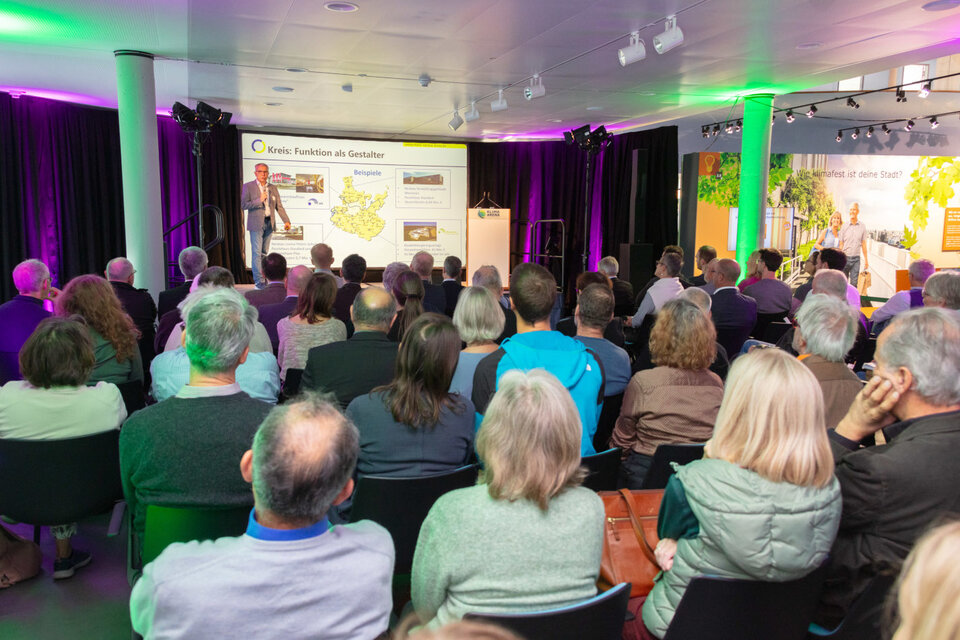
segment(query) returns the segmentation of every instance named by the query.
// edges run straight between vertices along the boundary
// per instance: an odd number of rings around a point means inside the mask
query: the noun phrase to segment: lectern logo
[[[255,153],[263,153],[266,149],[266,145],[262,139],[254,139],[251,145],[252,149]]]

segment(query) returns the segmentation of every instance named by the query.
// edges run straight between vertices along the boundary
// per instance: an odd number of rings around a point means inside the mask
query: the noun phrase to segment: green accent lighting
[[[773,93],[753,95],[744,99],[743,129],[741,155],[739,202],[736,249],[736,259],[744,268],[750,254],[759,247],[762,240],[766,205],[768,175],[770,158],[771,124]],[[747,269],[743,268],[741,279],[745,276]]]

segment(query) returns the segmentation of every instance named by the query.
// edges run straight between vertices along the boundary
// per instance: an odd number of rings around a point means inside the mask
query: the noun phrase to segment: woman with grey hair
[[[450,392],[459,393],[465,397],[470,398],[472,394],[474,373],[480,361],[498,348],[496,340],[503,330],[505,318],[496,299],[488,289],[478,286],[473,286],[462,289],[453,316],[453,322],[466,346],[460,353],[456,369],[450,385]]]

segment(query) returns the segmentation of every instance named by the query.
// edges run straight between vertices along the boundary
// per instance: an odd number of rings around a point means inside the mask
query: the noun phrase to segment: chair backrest
[[[865,590],[852,605],[840,625],[832,631],[828,631],[816,625],[809,625],[808,639],[827,638],[833,640],[880,640],[883,636],[882,632],[886,622],[884,614],[886,603],[897,578],[896,573],[885,573],[874,577]]]
[[[130,415],[146,406],[143,382],[139,380],[133,380],[116,384],[122,396],[128,415]]]
[[[762,340],[771,344],[776,344],[786,333],[792,326],[790,322],[774,321],[768,324],[761,339]]]
[[[545,611],[513,614],[495,614],[469,613],[464,618],[490,622],[515,632],[527,640],[581,640],[585,638],[592,640],[620,640],[631,589],[630,583],[622,583],[609,590],[585,602],[563,608]]]
[[[215,539],[226,536],[238,536],[243,534],[247,527],[250,511],[250,506],[233,507],[183,508],[147,505],[146,510],[144,536],[140,563],[144,565],[154,560],[170,543]]]
[[[663,640],[686,640],[692,638],[700,640],[805,640],[808,626],[813,616],[827,569],[823,566],[800,579],[784,582],[764,582],[723,578],[694,578],[686,589]]]
[[[123,497],[120,481],[118,430],[113,430],[83,437],[55,440],[26,440],[0,439],[0,513],[16,520],[35,525],[56,525],[69,523],[88,516],[110,510],[116,501]]]
[[[621,412],[624,393],[614,395],[605,397],[595,434],[593,440],[593,444],[595,451],[605,451],[609,446],[609,441],[620,413]]]
[[[757,339],[763,340],[767,328],[771,323],[778,322],[782,322],[787,312],[780,312],[778,313],[758,313],[756,322],[750,335]]]
[[[581,457],[581,466],[587,467],[588,475],[583,482],[583,486],[594,491],[616,491],[622,453],[619,448],[613,448],[590,456]]]
[[[675,462],[681,465],[703,458],[704,444],[668,444],[659,445],[655,451],[651,465],[644,479],[642,489],[660,489],[665,488],[670,476],[674,473],[671,463]]]
[[[299,393],[301,383],[304,370],[300,369],[289,368],[286,372],[286,376],[283,382],[278,402],[278,404],[283,404],[291,399]]]
[[[394,477],[362,476],[358,479],[352,503],[351,522],[366,519],[376,522],[388,530],[393,538],[396,553],[394,573],[400,574],[409,573],[420,528],[430,509],[439,497],[450,491],[475,485],[479,471],[476,465],[470,465],[451,472],[420,477]]]

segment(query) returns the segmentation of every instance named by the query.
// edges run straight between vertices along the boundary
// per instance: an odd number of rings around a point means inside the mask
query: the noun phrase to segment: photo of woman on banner
[[[819,251],[825,248],[839,248],[840,244],[840,234],[843,223],[840,211],[835,211],[831,216],[829,226],[820,235],[814,246],[815,251]]]

